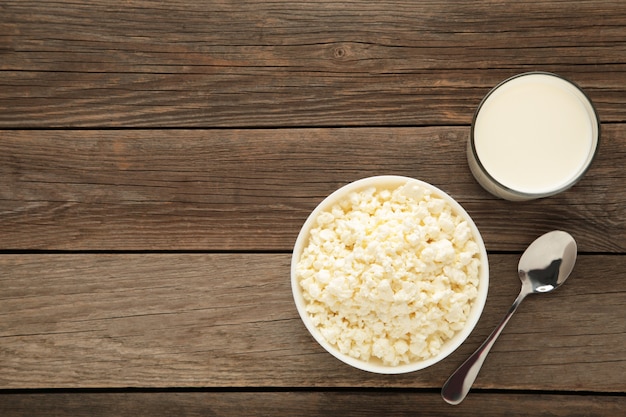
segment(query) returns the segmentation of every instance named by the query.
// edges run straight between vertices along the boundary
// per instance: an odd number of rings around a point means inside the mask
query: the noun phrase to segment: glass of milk
[[[580,88],[573,83],[555,74],[543,72],[530,72],[517,75],[504,81],[491,90],[480,104],[474,116],[467,152],[470,169],[476,179],[486,190],[499,197],[514,201],[528,200],[550,196],[566,190],[577,182],[584,174],[594,158],[599,145],[600,125],[596,110],[590,100]]]

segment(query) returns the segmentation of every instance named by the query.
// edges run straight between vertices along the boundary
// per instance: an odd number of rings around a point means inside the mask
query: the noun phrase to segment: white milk
[[[573,84],[555,75],[546,73],[530,73],[512,78],[492,91],[480,106],[473,125],[473,143],[468,151],[472,171],[482,185],[493,193],[507,199],[520,200],[542,197],[553,194],[567,188],[577,181],[587,168],[594,156],[598,140],[598,121],[592,105],[586,96]]]

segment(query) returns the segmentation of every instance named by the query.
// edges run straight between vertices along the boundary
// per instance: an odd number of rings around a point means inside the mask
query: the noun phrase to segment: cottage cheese
[[[395,189],[369,188],[353,193],[330,209],[319,214],[296,268],[296,275],[306,303],[306,311],[324,338],[344,354],[366,361],[380,361],[385,365],[396,366],[426,359],[437,354],[445,342],[463,328],[478,292],[480,258],[479,247],[466,220],[454,212],[448,202],[428,189],[414,184],[408,183]]]

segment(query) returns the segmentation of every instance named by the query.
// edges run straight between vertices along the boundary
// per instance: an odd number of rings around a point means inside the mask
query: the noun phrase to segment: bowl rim
[[[486,248],[481,235],[472,218],[456,200],[434,185],[414,178],[397,175],[381,175],[362,178],[342,186],[323,199],[309,215],[300,230],[295,243],[291,260],[291,283],[293,299],[301,319],[311,336],[330,354],[344,363],[361,370],[381,374],[398,374],[411,372],[423,369],[441,361],[452,353],[464,342],[474,329],[480,318],[486,302],[489,284],[489,265]],[[318,328],[312,323],[308,314],[305,309],[306,303],[303,298],[301,288],[297,279],[296,267],[305,246],[308,242],[309,232],[320,213],[333,205],[351,192],[361,190],[373,186],[395,188],[408,183],[412,183],[429,189],[437,195],[447,201],[452,207],[454,212],[463,216],[472,230],[473,237],[479,247],[480,259],[480,266],[478,292],[465,326],[450,339],[445,342],[439,354],[424,360],[396,366],[389,366],[355,358],[341,352],[324,338]]]

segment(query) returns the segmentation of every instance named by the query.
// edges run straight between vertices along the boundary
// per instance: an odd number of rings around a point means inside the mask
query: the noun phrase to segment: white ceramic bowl
[[[489,269],[487,255],[483,240],[474,222],[460,204],[447,194],[434,186],[416,179],[400,176],[376,176],[362,179],[351,183],[335,191],[321,202],[307,218],[297,238],[294,248],[291,264],[291,282],[293,295],[296,306],[301,318],[309,332],[322,347],[338,359],[356,368],[366,371],[383,374],[397,374],[411,372],[425,368],[440,361],[449,355],[465,341],[479,320],[487,297],[489,277]],[[478,244],[480,261],[478,294],[473,302],[470,313],[464,327],[451,338],[444,343],[438,355],[419,361],[394,366],[384,365],[382,361],[374,360],[366,361],[341,353],[338,348],[327,342],[306,311],[306,303],[296,275],[296,268],[305,247],[308,243],[310,230],[315,226],[316,220],[320,213],[329,209],[338,202],[346,198],[350,193],[374,186],[378,189],[394,189],[407,183],[413,183],[429,189],[436,195],[442,198],[451,206],[454,213],[463,217],[467,222],[472,232],[474,241]]]

